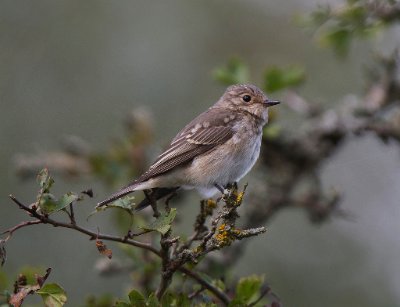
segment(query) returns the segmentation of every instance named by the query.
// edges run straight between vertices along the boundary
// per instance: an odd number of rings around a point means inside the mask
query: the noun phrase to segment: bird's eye
[[[251,100],[251,96],[249,95],[245,95],[242,97],[243,101],[248,102],[252,101]]]

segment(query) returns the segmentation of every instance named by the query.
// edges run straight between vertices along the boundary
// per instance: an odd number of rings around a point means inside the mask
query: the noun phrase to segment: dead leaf
[[[107,247],[103,242],[103,241],[97,239],[96,242],[96,246],[98,250],[101,254],[107,256],[110,260],[112,257],[112,250],[107,248]]]

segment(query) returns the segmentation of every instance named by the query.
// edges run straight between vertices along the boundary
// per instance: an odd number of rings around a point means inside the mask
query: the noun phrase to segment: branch
[[[179,272],[180,271],[198,282],[198,283],[211,292],[217,297],[226,305],[228,305],[230,301],[229,297],[226,294],[221,291],[216,287],[205,280],[199,275],[195,272],[190,270],[185,267],[183,267],[179,268]]]
[[[11,194],[10,197],[19,208],[29,213],[29,214],[37,220],[23,222],[3,232],[2,234],[9,233],[9,237],[17,230],[32,225],[45,224],[49,224],[55,227],[60,227],[72,229],[84,234],[90,237],[90,239],[99,239],[123,243],[147,250],[163,259],[163,271],[166,275],[162,277],[162,280],[156,294],[160,299],[168,286],[172,278],[174,272],[179,271],[185,274],[200,284],[212,293],[225,305],[229,304],[230,300],[227,295],[205,280],[197,273],[183,266],[187,262],[193,259],[193,253],[186,249],[177,254],[172,261],[169,257],[169,249],[172,244],[177,244],[178,238],[169,238],[170,234],[168,232],[161,240],[162,246],[160,251],[149,244],[130,239],[127,236],[121,237],[98,233],[82,227],[76,224],[74,216],[72,212],[69,215],[70,219],[70,223],[68,223],[57,221],[39,212],[34,204],[30,207],[24,204]],[[142,234],[149,232],[145,231]]]
[[[126,237],[121,237],[98,233],[85,228],[73,223],[67,223],[54,220],[45,215],[39,214],[36,210],[36,208],[30,208],[23,204],[12,195],[9,197],[22,209],[28,212],[35,218],[40,221],[33,224],[49,224],[55,227],[60,227],[72,229],[87,235],[92,239],[101,239],[106,240],[123,243],[145,249],[159,256],[160,256],[159,251],[149,244],[130,239]]]
[[[6,230],[7,231],[2,232],[1,235],[8,233],[8,235],[6,239],[4,240],[6,241],[10,238],[15,231],[19,229],[24,227],[38,224],[42,224],[42,221],[38,220],[34,220],[32,221],[26,221],[22,222],[11,228]]]

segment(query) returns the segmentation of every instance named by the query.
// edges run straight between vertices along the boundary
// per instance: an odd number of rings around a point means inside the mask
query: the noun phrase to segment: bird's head
[[[268,119],[268,108],[271,106],[276,105],[280,103],[279,101],[269,99],[264,92],[257,87],[253,85],[249,84],[236,84],[228,87],[225,92],[215,105],[216,107],[227,108],[234,110],[243,111],[250,113],[256,116],[261,119],[266,123]]]

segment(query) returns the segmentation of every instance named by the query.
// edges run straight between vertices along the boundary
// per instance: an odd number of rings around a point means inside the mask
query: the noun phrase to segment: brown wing
[[[154,164],[150,167],[148,171],[141,176],[136,182],[142,182],[147,180],[152,177],[154,177],[169,171],[176,167],[181,166],[191,161],[197,156],[210,150],[217,145],[222,144],[232,137],[234,131],[229,127],[211,127],[207,128],[202,128],[192,134],[187,134],[178,141],[174,143],[162,154],[158,157]]]
[[[226,119],[231,114],[229,110],[224,110],[212,108],[197,117],[182,130],[172,141],[170,145],[157,159],[152,165],[147,172],[134,182],[142,182],[147,180],[152,177],[157,176],[189,162],[197,156],[210,150],[216,146],[224,143],[234,135],[233,127],[235,120],[230,119],[227,123]]]

